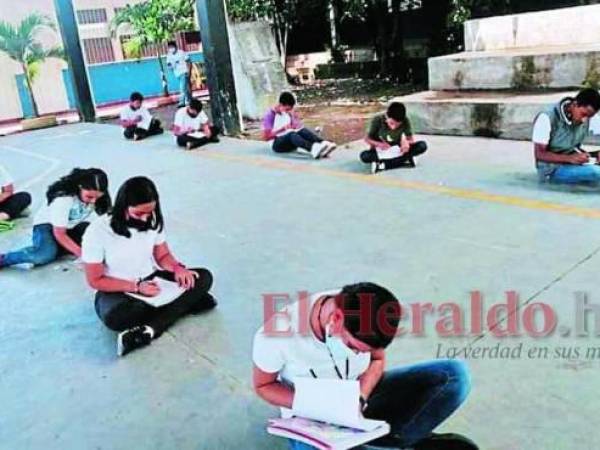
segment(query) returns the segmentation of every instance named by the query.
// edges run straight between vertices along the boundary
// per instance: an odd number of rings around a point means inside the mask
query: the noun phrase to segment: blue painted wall
[[[101,64],[89,65],[88,69],[92,91],[97,106],[108,103],[126,101],[133,91],[138,91],[147,96],[157,96],[162,94],[159,64],[157,58],[132,60]],[[33,116],[30,98],[24,86],[23,75],[17,75],[17,84],[23,112],[25,117]],[[75,108],[75,97],[70,74],[68,69],[63,69],[63,79],[70,108]],[[163,57],[164,64],[167,71],[167,79],[170,93],[175,93],[179,91],[179,84],[172,72],[166,66],[166,62]],[[190,53],[191,61],[199,63],[204,63],[203,53],[199,52]]]

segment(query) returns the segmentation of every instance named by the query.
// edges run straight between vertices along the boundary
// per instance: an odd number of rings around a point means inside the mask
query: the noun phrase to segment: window
[[[84,49],[86,56],[87,64],[93,64],[111,62],[115,60],[115,58],[111,40],[108,38],[92,38],[90,39],[83,39]]]
[[[107,14],[105,9],[87,9],[83,10],[77,10],[77,18],[80,25],[103,23],[107,23]]]

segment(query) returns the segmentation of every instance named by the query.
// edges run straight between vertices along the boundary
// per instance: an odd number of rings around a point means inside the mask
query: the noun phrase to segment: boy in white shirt
[[[182,107],[188,104],[192,99],[191,84],[190,86],[191,61],[189,55],[182,50],[178,49],[177,45],[175,41],[170,41],[168,44],[167,65],[173,72],[179,83],[180,89],[180,96],[179,107]]]
[[[187,148],[189,150],[202,146],[211,142],[215,143],[219,142],[218,135],[220,130],[215,126],[211,125],[208,117],[204,111],[201,101],[196,99],[192,99],[187,107],[180,108],[176,113],[173,128],[178,146]]]
[[[0,222],[7,222],[19,217],[22,212],[31,204],[31,195],[26,192],[21,192],[15,193],[14,181],[8,172],[0,163]]]
[[[124,129],[124,136],[126,139],[141,140],[154,135],[162,134],[164,131],[161,126],[161,122],[157,119],[153,118],[147,108],[142,106],[144,98],[142,94],[138,92],[133,92],[130,97],[130,102],[120,111],[120,124]]]
[[[420,450],[477,450],[477,446],[468,439],[456,434],[434,434],[433,431],[461,406],[470,391],[470,377],[466,364],[457,360],[435,360],[404,367],[386,368],[386,350],[397,333],[401,315],[401,304],[390,291],[373,283],[363,282],[311,296],[307,302],[292,304],[270,316],[263,327],[255,335],[253,349],[253,386],[258,396],[272,405],[283,408],[282,413],[285,418],[293,414],[295,395],[294,381],[297,377],[319,379],[358,380],[360,385],[360,404],[364,417],[389,422],[391,429],[390,435],[372,443],[379,446]],[[291,442],[293,450],[313,448],[299,442]],[[325,399],[314,399],[321,402]]]

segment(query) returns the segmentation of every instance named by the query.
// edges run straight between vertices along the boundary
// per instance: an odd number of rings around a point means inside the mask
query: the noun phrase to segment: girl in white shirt
[[[153,182],[146,177],[137,177],[127,180],[119,190],[111,215],[97,220],[88,228],[83,243],[83,260],[89,285],[98,291],[95,301],[95,308],[99,317],[109,329],[120,332],[117,339],[117,352],[119,356],[146,345],[158,337],[170,326],[185,315],[202,312],[216,306],[216,301],[208,292],[212,285],[212,274],[206,269],[188,269],[173,256],[167,244],[164,232],[164,221],[158,192]],[[160,295],[162,280],[176,283],[183,293],[166,305],[157,307],[151,305],[151,299]],[[144,301],[128,294],[133,294],[149,300]]]
[[[111,200],[108,190],[108,178],[105,172],[97,168],[83,169],[76,168],[68,175],[63,177],[54,183],[48,188],[46,196],[47,202],[35,216],[31,246],[4,254],[0,254],[0,268],[20,264],[30,264],[34,266],[41,266],[54,261],[60,256],[71,254],[77,257],[81,256],[81,243],[83,235],[93,216],[105,214],[111,206]]]

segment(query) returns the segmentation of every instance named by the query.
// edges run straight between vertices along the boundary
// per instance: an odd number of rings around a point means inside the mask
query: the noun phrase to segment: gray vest
[[[564,119],[561,113],[561,106],[566,99],[563,100],[544,112],[550,117],[551,125],[551,132],[548,150],[555,153],[566,154],[572,153],[574,149],[581,146],[589,133],[589,121],[579,124],[568,124]]]

